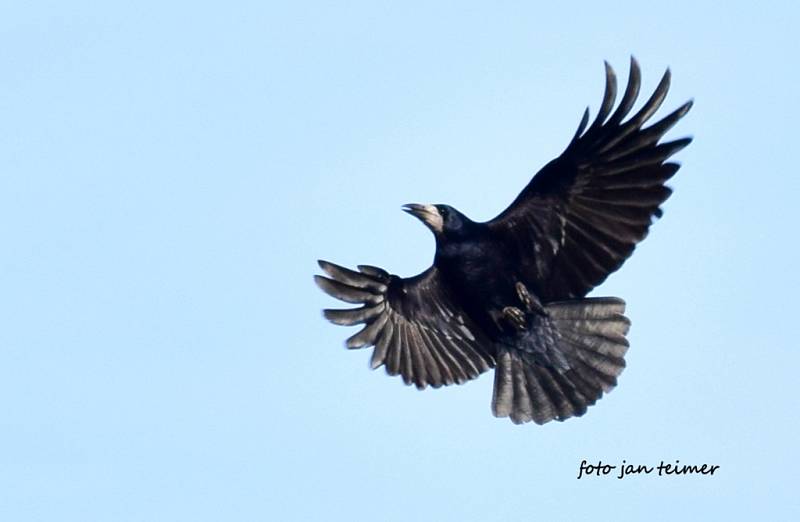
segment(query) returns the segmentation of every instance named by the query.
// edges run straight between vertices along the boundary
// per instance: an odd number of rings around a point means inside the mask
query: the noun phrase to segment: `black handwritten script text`
[[[590,464],[586,460],[582,460],[579,467],[577,478],[613,476],[620,480],[633,475],[646,475],[653,474],[659,476],[700,475],[713,475],[721,466],[705,464],[699,465],[685,465],[676,460],[674,464],[667,463],[662,460],[657,466],[649,466],[641,464],[630,464],[624,460],[618,465],[604,464],[601,460]]]

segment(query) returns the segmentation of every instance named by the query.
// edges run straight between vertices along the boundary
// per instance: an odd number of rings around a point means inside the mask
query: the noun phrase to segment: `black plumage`
[[[423,221],[436,237],[436,253],[432,267],[417,276],[404,279],[373,266],[360,266],[355,271],[324,261],[318,263],[328,277],[314,276],[321,289],[339,300],[362,305],[356,309],[323,311],[326,318],[339,325],[366,325],[346,341],[347,348],[374,346],[371,367],[384,365],[389,375],[401,375],[405,383],[421,388],[463,383],[494,367],[495,383],[492,407],[495,416],[509,416],[516,424],[532,420],[538,423],[578,416],[614,387],[625,365],[629,320],[624,316],[625,302],[617,298],[585,298],[586,294],[624,263],[661,211],[660,206],[672,193],[665,183],[680,167],[667,159],[692,141],[688,138],[659,143],[663,136],[691,107],[690,101],[649,127],[643,127],[663,103],[669,88],[670,72],[665,73],[654,93],[633,116],[628,117],[640,91],[640,68],[632,58],[627,86],[618,107],[613,111],[617,87],[614,71],[606,63],[606,87],[600,110],[590,125],[588,108],[565,152],[542,168],[506,210],[488,222],[476,223],[448,205],[408,205],[403,208]]]

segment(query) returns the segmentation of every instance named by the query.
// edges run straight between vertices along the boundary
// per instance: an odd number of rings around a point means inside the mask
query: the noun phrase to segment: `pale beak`
[[[406,212],[416,217],[422,221],[435,232],[441,232],[443,228],[443,220],[437,208],[433,205],[411,204],[406,204],[401,208]]]

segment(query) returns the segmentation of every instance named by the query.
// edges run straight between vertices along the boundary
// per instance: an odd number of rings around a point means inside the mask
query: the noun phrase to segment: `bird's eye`
[[[446,218],[448,214],[448,211],[446,207],[441,207],[438,209],[440,214],[443,218]]]

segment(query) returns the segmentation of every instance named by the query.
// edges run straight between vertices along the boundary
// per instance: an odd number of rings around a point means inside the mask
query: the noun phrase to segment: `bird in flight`
[[[666,132],[691,109],[691,100],[659,121],[644,127],[666,98],[671,76],[668,69],[652,95],[637,112],[628,118],[640,91],[640,67],[632,57],[627,85],[615,111],[617,84],[614,70],[606,63],[605,93],[598,113],[590,125],[588,108],[564,153],[544,166],[505,211],[487,222],[475,222],[449,205],[406,204],[402,209],[421,220],[434,234],[437,248],[432,266],[416,276],[405,279],[374,266],[359,265],[355,271],[320,259],[319,265],[328,277],[314,276],[318,286],[332,297],[362,306],[351,309],[323,311],[325,318],[338,325],[365,325],[345,342],[348,348],[373,347],[371,368],[383,365],[389,375],[400,375],[406,384],[422,388],[463,383],[494,367],[493,415],[521,423],[533,421],[539,424],[579,416],[614,387],[625,365],[630,322],[624,315],[625,301],[614,297],[584,297],[621,266],[645,235],[672,190],[664,184],[680,167],[668,158],[691,143],[691,137],[659,143]]]

